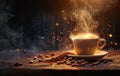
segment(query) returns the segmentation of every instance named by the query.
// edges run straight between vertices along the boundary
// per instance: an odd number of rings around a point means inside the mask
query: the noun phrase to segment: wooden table
[[[26,54],[22,55],[24,54],[19,54],[20,56],[14,60],[10,61],[8,56],[8,58],[2,58],[1,56],[0,70],[0,74],[4,76],[10,75],[14,76],[18,75],[22,76],[31,75],[43,75],[47,76],[51,75],[56,76],[56,75],[60,76],[65,75],[92,75],[96,74],[94,75],[103,74],[104,76],[104,73],[108,74],[112,74],[114,75],[120,73],[120,51],[118,50],[114,50],[116,51],[107,51],[109,52],[108,55],[107,55],[102,59],[108,59],[108,61],[102,62],[99,63],[94,65],[95,62],[97,62],[97,61],[89,62],[86,64],[82,66],[75,66],[67,65],[63,63],[64,64],[60,64],[57,62],[61,60],[50,62],[52,61],[48,62],[41,61],[43,62],[38,62],[37,58],[35,58],[42,54],[43,55],[50,55],[54,53],[57,54],[57,55],[62,53],[62,51],[43,52],[43,53],[35,55],[36,56],[32,56],[32,55],[28,57],[27,56]],[[22,64],[22,67],[21,65],[17,65],[14,63]],[[33,60],[35,61],[32,63],[30,63],[32,59]],[[4,55],[3,53],[0,54]],[[20,57],[20,61],[19,59]],[[19,60],[16,60],[17,59]]]

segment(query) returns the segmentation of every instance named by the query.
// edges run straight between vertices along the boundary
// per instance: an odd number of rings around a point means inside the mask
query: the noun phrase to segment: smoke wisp
[[[99,24],[99,22],[93,17],[101,13],[106,11],[114,6],[117,2],[117,0],[71,0],[71,4],[73,4],[73,8],[71,12],[72,14],[72,18],[71,16],[72,20],[76,21],[76,25],[75,30],[77,33],[85,32],[86,33],[90,32],[88,33],[95,33],[96,29]]]

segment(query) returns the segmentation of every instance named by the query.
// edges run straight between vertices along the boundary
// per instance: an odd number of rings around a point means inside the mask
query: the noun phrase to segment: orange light
[[[59,23],[54,24],[57,26],[59,26]]]
[[[62,19],[66,21],[68,19],[65,17]]]
[[[113,42],[109,42],[112,44],[113,44]]]
[[[63,11],[62,9],[62,13],[65,13],[64,9]]]
[[[19,52],[21,50],[18,48],[17,47],[16,52]]]
[[[115,41],[115,45],[118,45],[117,41],[116,43]]]
[[[113,35],[111,34],[109,34],[109,37],[113,37]]]

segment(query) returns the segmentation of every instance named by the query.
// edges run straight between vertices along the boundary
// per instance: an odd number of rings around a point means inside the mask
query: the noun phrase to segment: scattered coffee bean
[[[113,60],[112,59],[108,59],[108,62],[113,62]]]
[[[75,63],[77,61],[75,60],[71,60],[71,63]]]
[[[105,59],[103,62],[103,63],[107,63],[109,61]]]
[[[64,59],[61,61],[65,61],[64,62],[68,60]]]
[[[15,63],[14,66],[21,66],[23,65],[19,63]]]
[[[101,63],[98,61],[96,62],[94,62],[90,65],[95,66],[99,64]]]
[[[68,59],[66,56],[62,59],[66,59],[64,60]]]
[[[64,61],[57,61],[57,64],[64,64]]]
[[[111,62],[113,61],[109,59],[101,59],[94,62],[95,61],[91,61],[91,62],[84,59],[82,59],[75,57],[70,57],[65,55],[64,57],[63,55],[61,59],[60,57],[62,56],[58,56],[58,58],[56,58],[58,54],[50,53],[52,54],[44,54],[46,55],[41,54],[37,56],[33,57],[34,58],[30,60],[33,60],[28,63],[31,64],[38,62],[45,62],[47,58],[48,60],[48,62],[52,62],[51,65],[55,64],[58,65],[63,64],[71,66],[79,67],[86,66],[96,66],[100,64],[100,63],[104,63]],[[36,62],[33,62],[34,61]]]
[[[44,56],[41,54],[39,55],[37,56],[41,58]]]
[[[50,65],[53,65],[53,63],[50,63]]]
[[[86,62],[81,62],[80,64],[81,66],[85,66],[86,64]]]
[[[52,53],[51,56],[52,56],[56,55]]]
[[[101,59],[97,61],[101,62],[99,63],[101,63],[105,60]]]
[[[51,55],[46,55],[45,58],[49,58],[50,56]]]
[[[33,64],[33,61],[30,61],[29,64]]]
[[[37,59],[37,56],[36,56],[32,59],[35,60]]]
[[[77,61],[80,65],[81,62],[86,62],[83,60],[77,60]]]
[[[66,61],[65,65],[66,64],[67,65],[71,65],[71,62],[70,61]]]
[[[112,62],[114,60],[108,59],[104,60],[107,62]]]
[[[43,62],[43,60],[39,59],[38,62]]]
[[[70,65],[72,66],[75,67],[80,65],[76,62]]]
[[[72,60],[72,57],[70,57],[66,60]]]

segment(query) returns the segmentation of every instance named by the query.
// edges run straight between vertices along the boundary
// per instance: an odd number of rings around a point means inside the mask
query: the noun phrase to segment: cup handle
[[[101,38],[100,40],[99,38],[98,49],[100,49],[104,48],[106,44],[106,40],[103,38]],[[102,46],[101,44],[102,42]]]

